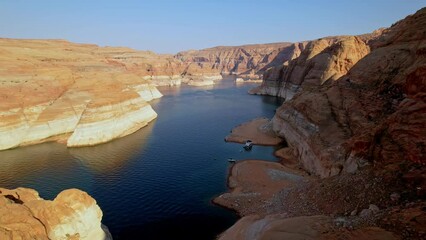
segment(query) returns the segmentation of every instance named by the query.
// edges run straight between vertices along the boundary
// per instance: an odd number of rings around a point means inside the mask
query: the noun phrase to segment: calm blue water
[[[78,188],[87,192],[96,199],[104,214],[103,223],[108,226],[115,239],[212,239],[235,222],[238,218],[230,211],[211,204],[212,198],[227,190],[226,179],[229,166],[226,158],[245,159],[262,159],[275,160],[273,147],[254,146],[251,152],[242,151],[242,144],[224,143],[224,138],[234,126],[257,117],[272,117],[276,108],[280,101],[272,97],[251,96],[246,92],[255,85],[235,85],[231,80],[225,81],[213,87],[181,87],[159,88],[165,96],[152,102],[153,107],[159,115],[158,119],[132,135],[95,147],[69,149],[57,143],[47,143],[0,152],[0,187],[12,188],[22,186],[37,189],[43,198],[52,199],[61,191],[68,188]]]

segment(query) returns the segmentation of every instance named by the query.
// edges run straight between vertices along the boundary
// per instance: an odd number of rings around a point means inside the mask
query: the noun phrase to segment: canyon
[[[262,70],[287,43],[218,48],[178,53],[174,56],[170,55],[160,55],[147,51],[138,51],[126,48],[114,47],[100,47],[89,44],[77,44],[61,40],[32,40],[0,39],[0,98],[2,102],[0,109],[0,150],[49,141],[60,141],[70,147],[89,146],[106,142],[130,134],[144,126],[157,117],[148,102],[162,96],[155,86],[173,86],[185,83],[195,86],[211,85],[222,78],[222,74],[235,73],[248,74],[252,72],[259,74]]]
[[[261,86],[251,90],[250,94],[265,94],[285,98],[285,102],[277,110],[271,122],[273,131],[289,145],[275,153],[282,161],[267,167],[266,163],[250,160],[238,162],[232,167],[228,183],[231,190],[215,199],[215,203],[236,210],[242,218],[219,239],[281,239],[286,237],[316,239],[423,239],[426,226],[424,197],[426,186],[425,172],[426,136],[425,70],[426,64],[426,9],[424,8],[385,29],[381,29],[367,35],[331,37],[295,44],[287,51],[288,55],[281,64],[266,70]]]
[[[49,141],[57,141],[70,147],[89,146],[107,142],[130,134],[145,126],[157,117],[149,102],[162,96],[156,86],[175,86],[184,83],[195,86],[211,85],[222,79],[222,75],[232,74],[249,81],[263,79],[262,84],[251,90],[251,94],[278,96],[285,100],[271,120],[259,119],[240,126],[226,139],[239,143],[250,137],[256,144],[274,145],[283,141],[288,145],[274,153],[282,160],[278,164],[254,160],[239,161],[231,167],[228,183],[231,191],[213,199],[216,204],[235,210],[242,218],[231,228],[221,235],[220,239],[280,239],[284,237],[319,239],[379,239],[424,238],[426,229],[425,215],[426,163],[426,8],[390,26],[365,35],[328,37],[296,43],[280,43],[211,48],[181,52],[175,55],[164,55],[118,47],[103,47],[87,44],[76,44],[61,40],[30,40],[0,39],[0,150]],[[105,234],[100,225],[102,214],[95,201],[85,193],[64,191],[52,203],[43,201],[34,190],[22,189],[11,190],[0,189],[3,199],[0,211],[17,210],[16,214],[26,218],[32,233],[18,225],[14,228],[3,227],[18,219],[0,218],[0,233],[9,239],[27,234],[39,234],[40,239],[61,239],[59,235],[88,236]],[[72,211],[86,211],[92,220],[90,229],[64,230],[59,220],[50,220],[43,207],[50,208],[64,208],[67,216],[79,215]],[[74,209],[74,203],[81,203],[85,206]],[[244,128],[250,135],[241,135]],[[253,124],[260,120],[262,125]]]

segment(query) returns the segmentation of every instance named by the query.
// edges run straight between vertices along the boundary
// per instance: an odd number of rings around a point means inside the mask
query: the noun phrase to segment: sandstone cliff
[[[105,233],[101,226],[102,212],[95,200],[86,193],[76,189],[63,190],[53,201],[43,200],[35,190],[23,188],[19,188],[11,190],[0,188],[0,239],[8,240],[21,239],[41,239],[60,240],[64,239],[97,240],[111,239],[110,235]]]
[[[267,69],[264,75],[262,85],[252,90],[251,94],[263,94],[277,96],[290,100],[295,94],[303,89],[310,89],[324,83],[329,80],[336,80],[345,74],[362,58],[371,51],[366,43],[369,39],[367,34],[361,37],[349,36],[329,37],[308,42],[304,42],[295,44],[286,50],[289,53],[286,58],[281,59],[282,63]]]
[[[368,51],[368,47],[356,37],[345,37],[346,45],[340,41],[339,45],[325,48],[327,53],[335,49],[334,54],[324,59],[328,66],[317,72],[314,68],[304,74],[295,74],[292,70],[290,81],[300,84],[302,91],[291,100],[285,103],[278,109],[273,121],[273,127],[278,134],[285,138],[307,170],[324,177],[337,174],[342,171],[351,172],[368,163],[387,163],[408,161],[424,164],[426,140],[426,118],[424,93],[426,61],[425,53],[426,41],[426,34],[424,30],[426,25],[426,8],[387,29],[379,38],[371,41],[372,52],[363,57]],[[303,54],[296,61],[311,67],[313,58],[301,58]],[[338,80],[321,85],[323,80],[333,79],[339,76]],[[349,51],[354,58],[349,58]]]
[[[216,198],[214,202],[233,209],[244,216],[236,224],[221,235],[221,239],[424,239],[426,226],[424,197],[426,193],[426,97],[426,7],[398,22],[387,29],[381,29],[371,34],[321,39],[302,45],[300,52],[295,50],[281,66],[269,68],[265,73],[263,85],[252,93],[278,95],[287,99],[277,111],[272,121],[273,130],[286,140],[290,147],[275,153],[282,158],[282,163],[265,168],[266,162],[238,162],[232,168],[228,183],[231,191]],[[282,165],[298,171],[305,170],[312,174],[301,181],[294,181],[290,187],[284,185],[289,179],[289,171],[282,171],[281,178],[277,177],[277,169],[285,169]],[[283,186],[276,187],[282,180]]]
[[[290,43],[275,43],[271,44],[260,44],[229,47],[224,47],[224,46],[198,50],[187,51],[178,53],[175,57],[185,63],[186,67],[184,71],[184,75],[191,78],[204,77],[220,77],[221,74],[236,74],[248,78],[253,78],[257,79],[261,77],[266,67],[272,63],[280,54],[283,49],[292,44]]]
[[[138,51],[121,47],[100,47],[89,44],[76,44],[61,40],[30,40],[0,39],[0,104],[0,150],[52,140],[66,142],[69,147],[99,144],[131,133],[142,127],[157,116],[151,107],[146,102],[162,96],[154,86],[170,85],[179,85],[183,82],[196,86],[212,85],[217,80],[222,79],[221,74],[237,73],[243,76],[258,78],[266,67],[274,65],[283,55],[282,49],[290,44],[286,43],[241,46],[237,47],[218,47],[204,50],[183,52],[176,55],[161,55],[146,51]]]
[[[0,107],[0,150],[51,140],[59,140],[67,142],[68,146],[78,146],[98,144],[132,133],[142,127],[155,118],[156,114],[147,102],[155,98],[161,97],[161,93],[156,89],[150,81],[154,77],[173,76],[174,67],[157,69],[152,66],[159,65],[166,66],[177,61],[172,58],[159,61],[153,60],[152,53],[138,53],[127,49],[101,48],[94,45],[76,44],[58,40],[24,40],[0,39],[0,98],[2,103]]]

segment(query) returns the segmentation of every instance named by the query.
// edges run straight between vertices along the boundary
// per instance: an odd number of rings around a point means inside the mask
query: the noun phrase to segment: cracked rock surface
[[[102,212],[94,199],[86,193],[77,189],[73,189],[65,190],[58,194],[54,200],[45,200],[40,197],[37,191],[25,188],[19,188],[11,190],[0,188],[0,239],[4,240],[25,239],[44,239],[57,240],[61,239],[98,240],[110,239],[110,235],[103,230],[101,222],[102,216]]]

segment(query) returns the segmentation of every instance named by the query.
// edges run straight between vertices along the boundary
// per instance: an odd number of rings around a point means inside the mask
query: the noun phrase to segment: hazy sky
[[[71,0],[67,1],[57,0],[0,0],[0,37],[14,38],[61,39],[83,43],[94,43],[103,46],[125,46],[143,50],[151,50],[161,53],[175,53],[182,50],[197,49],[222,45],[239,45],[253,43],[261,43],[308,40],[331,35],[358,34],[370,32],[380,27],[385,27],[425,6],[426,0],[213,0],[126,0]]]

